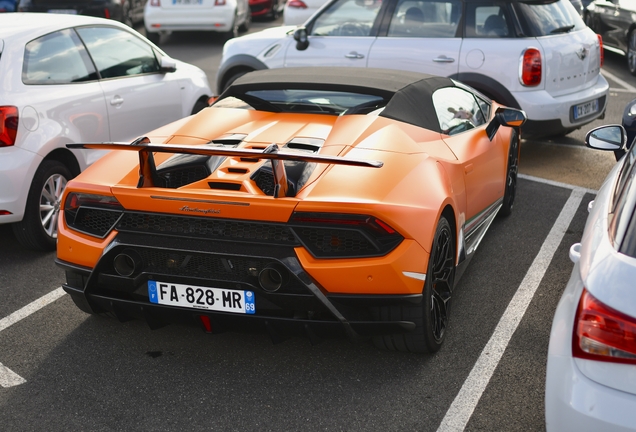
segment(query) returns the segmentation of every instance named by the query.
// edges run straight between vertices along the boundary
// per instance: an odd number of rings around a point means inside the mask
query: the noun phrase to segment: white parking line
[[[605,77],[609,78],[618,84],[623,86],[625,90],[632,92],[636,92],[636,88],[628,83],[624,81],[612,74],[607,71],[607,70],[603,69],[601,73]],[[614,91],[617,89],[609,89]]]
[[[455,399],[449,408],[439,427],[437,432],[458,431],[464,430],[493,374],[508,344],[525,313],[533,297],[551,262],[553,257],[581,202],[587,190],[575,187],[520,285],[501,318],[493,334],[478,359]]]
[[[0,331],[2,331],[39,310],[63,296],[65,293],[61,287],[60,287],[34,301],[8,316],[0,320]],[[0,364],[0,386],[7,388],[25,383],[27,381],[15,373],[1,363]]]

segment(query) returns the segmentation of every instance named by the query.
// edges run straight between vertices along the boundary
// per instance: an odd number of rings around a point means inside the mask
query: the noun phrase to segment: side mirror
[[[595,128],[588,132],[585,139],[586,146],[594,149],[603,150],[614,151],[623,149],[626,139],[626,133],[624,128],[619,125],[609,125]]]
[[[176,65],[176,61],[174,59],[167,57],[161,57],[160,67],[160,71],[165,73],[169,73],[176,72],[177,69]]]
[[[306,28],[301,26],[296,29],[293,34],[293,37],[296,42],[296,50],[302,51],[306,49],[309,45],[307,30]]]
[[[527,118],[525,112],[519,109],[499,107],[497,110],[493,119],[486,128],[486,131],[490,140],[493,140],[498,129],[501,126],[520,128],[525,122]]]

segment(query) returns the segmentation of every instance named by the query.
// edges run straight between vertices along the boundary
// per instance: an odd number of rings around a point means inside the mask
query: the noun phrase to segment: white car
[[[304,23],[328,1],[326,0],[287,0],[284,7],[284,26],[295,25],[299,25]]]
[[[115,141],[130,141],[149,131],[204,109],[212,93],[205,73],[195,66],[172,59],[129,27],[113,20],[85,16],[38,13],[0,14],[0,74],[2,81],[0,92],[0,224],[12,223],[14,232],[19,241],[28,247],[38,249],[54,249],[56,244],[59,203],[66,182],[92,163],[101,154],[83,150],[68,150],[64,145],[71,143]]]
[[[178,31],[209,31],[222,33],[225,38],[238,37],[239,30],[247,31],[251,25],[252,17],[248,2],[248,0],[148,0],[144,9],[144,21],[146,37],[154,43],[158,44],[162,34],[167,34]]]
[[[610,173],[593,201],[588,207],[590,211],[581,242],[571,246],[570,257],[575,264],[569,281],[558,304],[551,330],[548,354],[545,396],[546,424],[548,431],[601,431],[605,432],[636,431],[636,159],[636,145],[632,147]],[[618,125],[600,127],[591,131],[585,141],[592,148],[611,150],[622,148],[625,140],[625,130]]]
[[[602,116],[607,104],[609,85],[601,74],[601,40],[586,25],[568,0],[502,2],[497,0],[470,1],[464,0],[332,0],[300,27],[278,27],[232,39],[225,44],[221,64],[217,74],[217,91],[221,92],[237,77],[252,70],[271,68],[317,66],[329,67],[338,66],[401,69],[449,77],[465,83],[505,106],[523,109],[529,118],[523,129],[526,136],[550,136],[566,134]]]

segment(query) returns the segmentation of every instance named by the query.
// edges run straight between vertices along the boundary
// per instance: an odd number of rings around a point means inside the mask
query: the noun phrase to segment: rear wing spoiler
[[[274,197],[287,197],[288,185],[287,176],[284,165],[284,160],[377,168],[383,167],[383,163],[379,161],[354,159],[332,156],[309,154],[280,152],[280,147],[276,144],[272,144],[263,150],[239,149],[230,149],[200,145],[185,145],[151,144],[149,138],[141,137],[130,143],[87,143],[67,144],[66,147],[70,149],[88,149],[137,151],[139,155],[139,180],[137,188],[152,187],[161,184],[157,171],[153,153],[192,154],[210,156],[237,157],[255,159],[270,159],[275,181]]]

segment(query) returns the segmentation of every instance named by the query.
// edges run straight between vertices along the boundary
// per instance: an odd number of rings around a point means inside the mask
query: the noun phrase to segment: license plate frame
[[[576,120],[583,118],[596,113],[599,111],[599,99],[593,99],[595,100],[588,101],[584,103],[575,105],[572,107],[573,113],[573,118]]]
[[[181,307],[200,310],[226,312],[240,314],[255,314],[255,297],[253,292],[248,290],[239,290],[198,286],[194,285],[148,280],[148,289],[149,301],[154,304]]]

